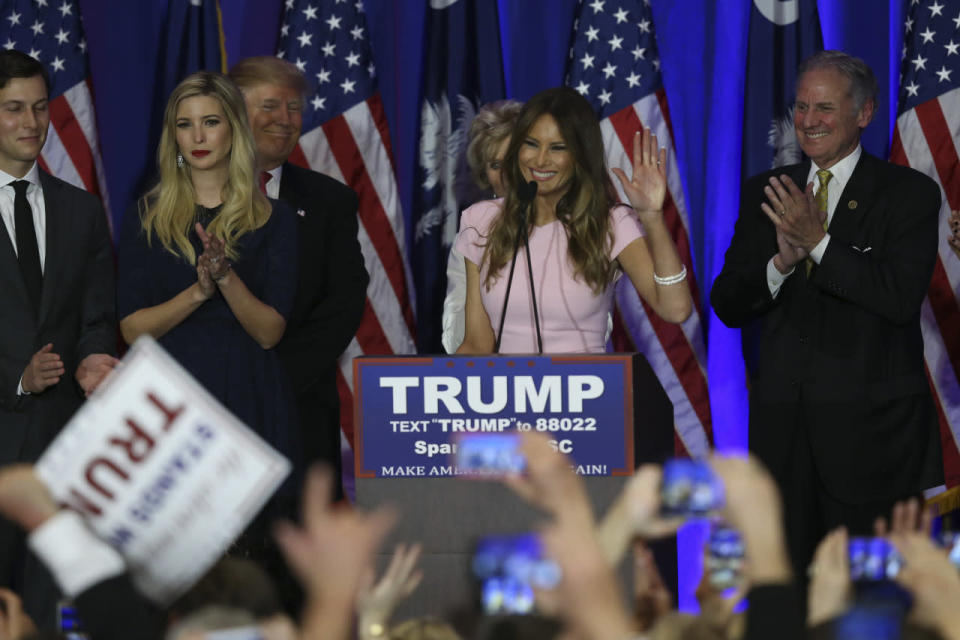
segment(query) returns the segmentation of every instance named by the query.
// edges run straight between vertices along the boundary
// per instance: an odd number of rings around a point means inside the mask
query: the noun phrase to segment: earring
[[[177,167],[181,169],[184,163],[184,159],[181,153],[179,152],[178,151],[176,158]]]

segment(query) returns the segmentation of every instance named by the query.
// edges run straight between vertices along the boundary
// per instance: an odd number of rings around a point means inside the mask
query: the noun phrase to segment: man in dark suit
[[[300,71],[292,64],[272,56],[243,59],[231,69],[230,75],[242,91],[257,148],[262,178],[267,195],[285,201],[297,210],[300,223],[301,252],[297,294],[284,336],[277,348],[294,386],[299,413],[305,464],[323,460],[335,467],[335,498],[342,498],[339,401],[337,387],[337,362],[359,327],[365,304],[368,276],[358,240],[358,198],[350,188],[330,177],[289,163],[288,159],[298,142],[302,127],[302,108],[307,85]]]
[[[111,248],[104,210],[97,198],[38,169],[37,160],[46,138],[50,118],[48,110],[49,78],[40,62],[16,50],[0,51],[0,212],[4,225],[4,238],[0,239],[0,274],[3,302],[0,306],[0,439],[0,465],[16,461],[35,461],[70,417],[116,363],[112,353],[116,352],[114,271]],[[0,579],[22,590],[28,612],[43,619],[53,615],[52,603],[34,593],[30,558],[24,567],[23,537],[6,521],[0,523]]]
[[[937,417],[924,371],[920,310],[935,265],[941,193],[935,182],[918,172],[871,157],[859,146],[860,133],[874,115],[877,87],[872,71],[860,60],[836,51],[823,51],[801,64],[794,116],[796,137],[809,160],[752,177],[744,184],[735,234],[711,293],[713,308],[725,325],[753,330],[759,338],[758,363],[750,373],[750,446],[775,475],[783,492],[792,561],[801,573],[825,532],[844,524],[854,533],[868,534],[876,517],[888,514],[893,501],[910,497],[942,481]]]

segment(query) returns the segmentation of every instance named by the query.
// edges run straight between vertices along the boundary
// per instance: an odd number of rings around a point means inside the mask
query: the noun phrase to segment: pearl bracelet
[[[687,273],[686,265],[684,265],[679,273],[665,277],[659,277],[655,271],[653,277],[656,284],[666,286],[673,285],[681,282],[686,279]]]

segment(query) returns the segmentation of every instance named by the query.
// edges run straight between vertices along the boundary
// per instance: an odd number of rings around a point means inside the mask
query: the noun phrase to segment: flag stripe
[[[304,133],[289,160],[323,173],[351,187],[358,194],[358,241],[370,279],[360,326],[338,361],[337,383],[343,439],[354,445],[353,359],[368,354],[408,353],[415,350],[413,335],[414,319],[409,272],[406,262],[404,223],[397,188],[388,130],[376,84],[375,65],[366,35],[369,31],[362,3],[344,3],[332,0],[287,0],[277,54],[293,62],[303,73],[308,84],[304,114]],[[302,39],[323,38],[324,46],[304,47]]]
[[[379,317],[374,308],[370,297],[367,296],[360,326],[355,337],[364,354],[388,354],[393,353],[397,350],[389,341],[380,323]]]
[[[694,301],[694,313],[681,325],[665,322],[641,299],[629,278],[622,278],[616,289],[617,310],[614,337],[614,348],[631,347],[644,353],[673,403],[677,451],[696,457],[707,455],[711,440],[711,417],[705,367],[706,356],[698,288],[695,281],[685,200],[676,157],[666,95],[659,70],[659,59],[649,3],[636,0],[621,3],[613,8],[580,3],[568,67],[568,84],[584,95],[601,117],[601,127],[607,165],[631,173],[635,133],[645,126],[655,135],[659,146],[667,149],[665,172],[668,190],[663,207],[663,219],[687,272],[688,282]],[[621,201],[627,201],[621,186],[614,181]]]
[[[409,307],[409,316],[413,316],[414,289],[411,269],[406,268],[406,256],[407,252],[404,222],[395,177],[394,163],[389,143],[389,134],[386,127],[386,121],[379,94],[376,94],[369,99],[346,111],[344,115],[357,141],[365,165],[375,188],[399,254],[404,257],[394,265],[406,284],[406,296],[398,295],[402,305]],[[411,329],[411,335],[415,335],[415,329]]]
[[[358,239],[370,279],[367,292],[367,304],[372,305],[373,315],[364,317],[360,327],[362,345],[365,352],[368,346],[375,353],[384,353],[385,343],[396,353],[405,353],[415,350],[398,301],[380,256],[368,235],[366,227],[362,220],[358,226]],[[302,137],[296,150],[308,168],[312,168],[345,183],[339,165],[330,150],[330,145],[321,126]],[[371,317],[377,320],[375,324],[365,326]]]
[[[384,152],[390,163],[390,174],[391,181],[396,174],[396,169],[394,155],[392,151],[391,141],[388,128],[388,121],[383,106],[382,100],[379,94],[376,94],[366,101],[372,122],[375,125],[380,137],[379,141],[383,148]]]
[[[83,183],[82,187],[93,193],[98,193],[99,188],[96,182],[90,147],[77,119],[65,97],[61,96],[49,102],[50,122],[51,126],[56,130],[77,173]]]
[[[47,139],[43,149],[41,157],[45,165],[44,169],[59,178],[81,189],[85,188],[85,182],[72,162],[70,155],[56,127],[50,126],[48,130]]]
[[[96,179],[96,193],[103,196],[106,191],[105,184],[102,179],[103,172],[96,127],[96,121],[93,106],[92,96],[88,81],[79,83],[65,92],[62,97],[66,100],[82,132],[88,148],[94,168],[94,175]]]
[[[349,444],[353,448],[355,429],[353,390],[354,385],[353,374],[353,358],[363,356],[364,352],[355,337],[348,345],[338,362],[338,371],[337,380],[341,411],[340,416],[342,431]]]
[[[695,383],[689,391],[679,375],[679,369],[689,374],[690,368],[681,365],[680,369],[673,364],[669,343],[663,343],[651,318],[659,318],[644,305],[637,303],[639,299],[629,279],[625,278],[617,285],[616,297],[620,313],[637,350],[644,353],[674,406],[675,428],[688,454],[693,457],[702,457],[709,453],[708,429],[709,425],[709,404],[699,400],[708,398],[704,378],[689,376]],[[705,385],[697,390],[699,380],[703,380]],[[697,397],[696,403],[690,400]]]
[[[931,377],[935,398],[940,408],[940,413],[948,421],[940,427],[951,432],[954,443],[953,449],[956,450],[960,440],[960,433],[950,425],[960,425],[960,404],[953,399],[960,398],[960,378],[957,374],[957,369],[950,360],[942,340],[943,333],[934,317],[934,312],[927,299],[921,307],[921,327],[924,343],[925,366],[928,372],[936,372],[936,376]],[[960,475],[960,465],[954,469]]]
[[[369,174],[353,135],[344,117],[339,116],[330,120],[322,126],[330,148],[346,180],[358,194],[360,201],[359,216],[382,263],[399,305],[409,331],[413,333],[414,324],[413,315],[402,270],[398,269],[404,262],[396,235],[392,232],[392,226],[381,201],[374,182]]]
[[[925,363],[925,374],[932,388],[936,391],[933,395],[939,423],[945,480],[946,486],[955,486],[960,483],[960,453],[956,437],[950,428],[950,424],[955,422],[950,420],[945,413],[941,400],[942,392],[938,386],[936,378],[930,375],[929,367]]]
[[[936,404],[940,426],[944,473],[948,487],[960,483],[960,319],[960,309],[955,294],[960,276],[960,265],[948,242],[950,234],[948,223],[951,209],[960,208],[960,95],[958,59],[945,43],[955,29],[950,17],[914,2],[908,10],[898,115],[891,152],[891,160],[911,167],[933,178],[940,186],[945,197],[939,212],[939,228],[946,232],[938,234],[938,253],[927,295],[921,308],[921,327],[924,343],[925,366]]]
[[[917,119],[923,131],[928,147],[932,154],[940,184],[947,196],[947,200],[951,209],[960,208],[960,159],[957,154],[957,150],[951,137],[951,133],[938,100],[932,100],[915,107]]]

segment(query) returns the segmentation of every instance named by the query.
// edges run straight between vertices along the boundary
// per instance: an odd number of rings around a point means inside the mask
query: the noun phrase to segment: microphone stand
[[[508,279],[507,287],[494,349],[494,353],[499,353],[507,306],[511,290],[517,256],[522,236],[525,249],[533,306],[538,348],[538,355],[543,353],[541,332],[535,292],[531,258],[529,247],[529,237],[527,231],[527,214],[536,194],[537,188],[537,183],[532,181],[520,186],[518,190],[519,199],[524,203],[520,212],[519,231],[516,237]]]
[[[499,353],[507,306],[512,286],[512,282],[514,274],[517,255],[520,244],[521,233],[518,233],[515,241],[513,255],[510,268],[504,302],[502,309],[494,350],[495,354]],[[525,216],[521,215],[521,230],[525,225]]]
[[[529,244],[529,237],[527,231],[527,224],[522,225],[522,232],[526,256],[534,316],[539,356],[543,354],[543,348],[541,331],[537,303]]]

